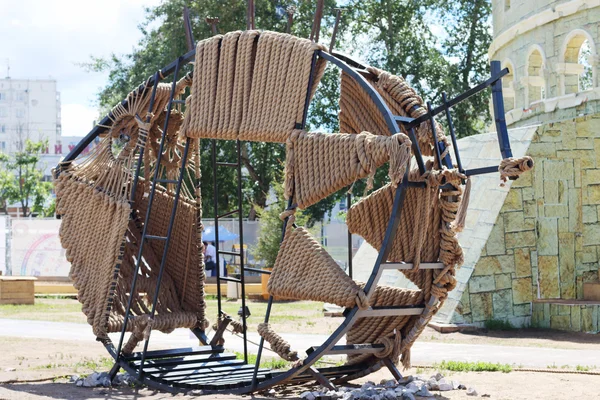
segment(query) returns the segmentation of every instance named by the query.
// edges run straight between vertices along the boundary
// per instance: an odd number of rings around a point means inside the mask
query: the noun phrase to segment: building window
[[[529,54],[527,66],[527,97],[528,104],[541,100],[545,98],[545,82],[543,70],[544,62],[543,57],[540,51],[536,49]]]
[[[516,107],[515,96],[515,88],[514,81],[515,83],[514,67],[510,61],[505,61],[502,68],[508,68],[509,73],[502,78],[503,94],[504,105],[506,111],[510,111]]]
[[[7,109],[4,107],[0,107],[0,117],[7,117]]]
[[[0,141],[0,150],[5,151],[6,149],[6,142],[2,141],[1,143]]]
[[[22,102],[26,101],[26,99],[25,92],[17,92],[16,95],[16,101],[18,101]]]
[[[505,11],[509,10],[511,6],[511,4],[510,0],[505,0]]]
[[[0,133],[6,133],[6,127],[3,123],[1,126],[0,124]]]
[[[6,99],[6,93],[2,92],[0,92],[0,101],[5,101]]]
[[[25,109],[19,108],[17,109],[16,110],[16,117],[19,118],[24,118],[25,116]]]
[[[594,87],[595,72],[594,71],[595,66],[590,63],[590,59],[595,55],[593,43],[590,36],[585,31],[578,29],[568,35],[563,50],[562,57],[565,63],[559,64],[562,94],[570,94],[591,89]]]

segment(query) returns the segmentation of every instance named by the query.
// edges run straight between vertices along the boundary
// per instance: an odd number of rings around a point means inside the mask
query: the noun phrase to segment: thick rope
[[[502,182],[506,182],[510,178],[515,178],[519,176],[523,173],[533,168],[534,163],[532,158],[528,156],[525,156],[520,158],[506,158],[502,160],[499,166],[499,170]]]
[[[258,331],[259,335],[267,341],[270,345],[272,350],[276,352],[279,356],[285,360],[290,361],[297,361],[299,360],[297,351],[292,351],[290,344],[286,341],[273,330],[268,323],[260,323],[258,326]]]

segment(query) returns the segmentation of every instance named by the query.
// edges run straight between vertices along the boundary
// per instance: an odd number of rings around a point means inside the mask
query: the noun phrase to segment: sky
[[[76,64],[89,61],[90,55],[99,56],[107,56],[113,53],[121,54],[130,52],[142,36],[136,27],[144,18],[144,7],[158,4],[161,0],[0,0],[0,76],[5,77],[7,73],[7,64],[10,63],[10,76],[15,79],[55,78],[61,96],[62,114],[62,136],[82,136],[88,133],[97,117],[96,95],[107,80],[107,73],[89,73]]]

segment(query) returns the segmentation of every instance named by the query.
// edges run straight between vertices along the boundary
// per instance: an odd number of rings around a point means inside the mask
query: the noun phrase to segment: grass
[[[443,361],[435,367],[441,370],[451,371],[456,372],[501,372],[508,373],[512,371],[512,367],[508,364],[493,363],[485,362],[471,362],[449,361]]]
[[[36,298],[34,305],[0,305],[0,318],[24,319],[35,320],[86,323],[85,315],[81,311],[81,305],[77,300],[64,298],[59,298],[55,297]]]
[[[266,357],[261,358],[260,368],[267,368],[272,370],[285,369],[289,369],[292,363],[278,358]],[[257,354],[248,354],[248,364],[255,364],[257,359]],[[244,356],[243,353],[238,352],[234,352],[238,359],[243,359]]]
[[[484,321],[484,326],[487,330],[494,331],[505,331],[519,329],[513,325],[510,321],[506,320],[495,319],[491,319],[489,320]]]

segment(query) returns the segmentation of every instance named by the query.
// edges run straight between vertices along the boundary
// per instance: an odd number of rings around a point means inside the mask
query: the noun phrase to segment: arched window
[[[514,109],[516,105],[515,100],[515,92],[514,83],[515,79],[514,70],[514,66],[510,60],[505,60],[502,64],[502,68],[509,68],[509,73],[502,78],[503,94],[505,112]]]
[[[527,64],[525,82],[527,90],[526,99],[528,105],[532,103],[546,98],[545,87],[544,66],[545,62],[542,50],[538,48],[534,48],[530,53],[527,60]]]
[[[592,89],[596,84],[596,66],[589,62],[594,59],[596,52],[595,45],[591,36],[584,30],[578,29],[568,34],[564,43],[562,52],[557,70],[560,74],[562,94],[567,94],[576,93],[585,90]]]

